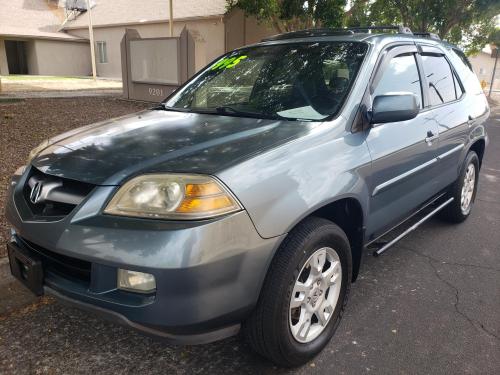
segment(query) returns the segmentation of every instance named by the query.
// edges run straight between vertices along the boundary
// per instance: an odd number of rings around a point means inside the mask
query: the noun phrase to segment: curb
[[[14,279],[10,272],[9,261],[7,257],[3,257],[5,258],[0,258],[0,285],[6,284],[12,282]]]
[[[54,90],[26,92],[27,91],[5,91],[0,94],[0,102],[11,103],[22,101],[26,99],[55,99],[91,97],[118,97],[122,95],[122,89],[115,89],[88,90],[66,90],[58,91]]]

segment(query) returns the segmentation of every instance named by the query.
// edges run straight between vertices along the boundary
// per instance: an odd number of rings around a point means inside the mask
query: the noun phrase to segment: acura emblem
[[[32,203],[35,204],[39,203],[40,198],[42,190],[42,182],[36,182],[34,186],[32,187],[29,198]]]

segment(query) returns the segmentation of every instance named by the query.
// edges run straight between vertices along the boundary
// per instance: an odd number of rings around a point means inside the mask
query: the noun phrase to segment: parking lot
[[[203,346],[178,347],[172,346],[65,306],[50,298],[34,299],[23,287],[8,276],[5,260],[0,260],[0,373],[72,374],[81,373],[180,373],[246,373],[393,374],[500,374],[500,106],[495,106],[487,124],[490,141],[481,172],[479,190],[473,212],[467,222],[454,226],[432,219],[378,259],[367,253],[358,281],[354,284],[346,313],[333,340],[317,358],[301,368],[290,370],[279,369],[250,351],[249,347],[238,337]],[[12,160],[8,166],[3,162],[1,169],[2,190],[7,182],[6,175],[16,167],[11,164],[24,158],[30,148],[24,145],[17,149],[15,143],[21,140],[13,127],[2,141],[2,158]],[[60,114],[82,105],[80,100],[65,99],[64,107],[57,107]],[[126,108],[113,107],[115,115],[138,109],[142,106],[128,103]],[[83,122],[79,116],[73,115],[81,124],[99,119],[87,109]],[[40,110],[37,121],[49,124],[51,115]],[[0,122],[7,113],[18,113],[0,104]],[[25,133],[38,124],[33,120],[23,123]]]

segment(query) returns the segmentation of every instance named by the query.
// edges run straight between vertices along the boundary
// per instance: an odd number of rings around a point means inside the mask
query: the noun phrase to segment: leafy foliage
[[[278,33],[308,28],[354,26],[387,25],[403,24],[414,31],[431,32],[438,34],[441,38],[462,46],[468,54],[479,51],[489,41],[489,35],[493,33],[495,29],[494,17],[500,13],[500,0],[349,0],[350,9],[345,11],[347,0],[228,0],[228,9],[239,8],[245,11],[246,15],[253,15],[260,21],[270,23]]]
[[[298,30],[306,28],[335,27],[341,27],[343,23],[346,0],[311,0],[307,1],[301,0],[228,0],[228,9],[239,8],[245,11],[246,14],[255,16],[258,20],[268,22],[275,28],[277,32],[284,32]]]
[[[376,0],[366,4],[362,7],[357,6],[356,13],[347,22],[348,26],[359,25],[403,24],[414,31],[437,33],[441,38],[462,46],[470,54],[478,51],[488,42],[488,36],[494,29],[494,17],[500,13],[500,2],[496,0]],[[354,7],[360,1],[354,1]]]
[[[495,28],[490,34],[488,38],[488,42],[494,45],[498,48],[500,47],[500,28]]]

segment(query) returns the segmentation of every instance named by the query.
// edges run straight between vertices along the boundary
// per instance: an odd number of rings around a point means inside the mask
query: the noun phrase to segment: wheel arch
[[[301,222],[310,217],[320,217],[332,221],[342,229],[346,234],[350,243],[353,263],[352,276],[353,283],[358,275],[362,260],[364,244],[365,220],[365,211],[361,202],[357,197],[348,195],[340,197],[315,208],[294,222],[286,232],[288,234]],[[283,236],[268,264],[265,275],[268,272],[270,265],[286,236]]]
[[[481,167],[483,158],[484,156],[486,146],[486,142],[484,138],[479,138],[473,142],[469,148],[469,151],[474,151],[478,155],[479,161],[479,167]]]
[[[360,201],[353,197],[346,197],[324,205],[309,215],[323,218],[332,221],[342,229],[347,235],[351,248],[353,267],[352,281],[354,282],[358,276],[363,254],[364,236],[364,212]]]

